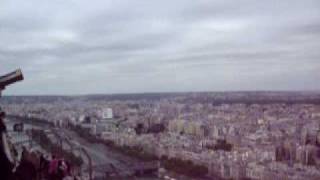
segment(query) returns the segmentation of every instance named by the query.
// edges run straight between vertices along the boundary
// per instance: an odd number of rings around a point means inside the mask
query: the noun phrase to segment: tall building
[[[102,113],[102,118],[105,119],[112,119],[113,117],[113,110],[111,108],[107,108],[103,110]]]

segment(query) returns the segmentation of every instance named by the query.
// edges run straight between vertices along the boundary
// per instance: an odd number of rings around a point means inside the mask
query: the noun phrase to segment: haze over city
[[[191,1],[187,0],[163,1],[68,1],[62,0],[48,1],[32,0],[28,1],[6,0],[0,3],[0,72],[4,74],[18,67],[22,68],[26,79],[24,82],[8,88],[5,94],[13,95],[30,94],[81,94],[114,93],[168,92],[187,91],[208,91],[271,90],[298,91],[303,90],[314,91],[320,89],[318,81],[320,77],[319,47],[320,43],[320,3],[316,0],[298,1],[300,0],[264,1],[241,0],[237,1]]]

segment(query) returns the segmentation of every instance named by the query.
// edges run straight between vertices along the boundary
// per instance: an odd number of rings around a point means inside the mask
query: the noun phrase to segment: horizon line
[[[115,95],[134,95],[153,94],[181,94],[200,93],[315,93],[319,93],[320,95],[320,90],[228,90],[224,91],[166,91],[160,92],[156,91],[152,92],[129,92],[125,93],[121,92],[117,93],[93,93],[73,94],[3,94],[2,92],[2,97],[9,96],[71,96],[69,97],[76,96],[93,96],[106,95],[110,96]]]

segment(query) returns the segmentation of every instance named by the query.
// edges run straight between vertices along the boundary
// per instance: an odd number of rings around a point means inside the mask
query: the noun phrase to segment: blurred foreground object
[[[24,79],[23,75],[20,69],[19,69],[15,71],[2,76],[0,76],[0,91],[4,89],[5,89],[5,87],[16,82],[21,81]]]
[[[4,123],[5,113],[5,111],[4,113],[0,107],[0,170],[0,175],[1,179],[6,180],[14,179],[12,169],[13,171],[14,164],[12,156],[8,145],[7,138],[6,127]],[[2,76],[0,76],[0,96],[1,98],[1,93],[5,88],[7,86],[16,82],[23,80],[23,76],[21,70],[19,69],[15,71]]]

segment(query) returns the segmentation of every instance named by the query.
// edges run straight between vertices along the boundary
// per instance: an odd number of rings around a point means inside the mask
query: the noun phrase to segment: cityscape
[[[165,176],[180,177],[195,179],[313,179],[320,178],[320,120],[320,93],[304,92],[204,92],[202,93],[160,93],[116,95],[66,96],[30,96],[23,97],[15,96],[2,98],[1,105],[9,118],[34,120],[34,127],[38,122],[50,124],[59,130],[60,135],[68,137],[73,141],[81,143],[81,134],[85,134],[87,142],[81,144],[88,152],[92,159],[93,167],[99,167],[112,162],[116,169],[126,172],[128,166],[136,158],[143,162],[162,162],[160,166]],[[93,145],[94,140],[100,140],[96,143],[104,144],[107,148],[114,149],[126,163],[104,156],[110,150],[100,149]],[[170,160],[177,160],[183,168],[170,166]],[[99,168],[92,168],[98,178]],[[120,174],[128,179],[128,174]],[[193,166],[188,171],[188,166]],[[125,149],[133,151],[123,151]]]

